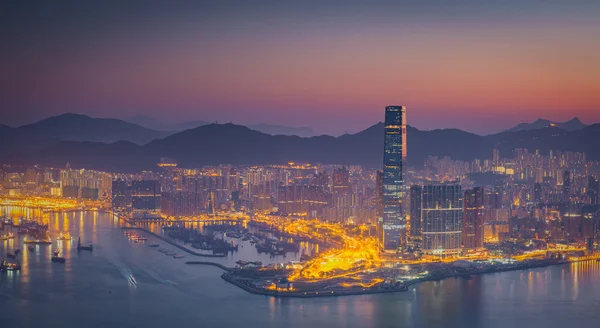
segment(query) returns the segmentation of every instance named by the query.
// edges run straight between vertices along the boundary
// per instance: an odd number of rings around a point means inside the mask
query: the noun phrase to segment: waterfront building
[[[406,108],[403,106],[387,106],[385,110],[384,158],[383,169],[383,195],[384,209],[382,222],[383,228],[383,234],[381,235],[383,250],[391,252],[401,250],[406,243],[406,220],[403,209],[404,205],[403,184],[403,160],[406,155]]]
[[[121,179],[117,179],[112,181],[112,190],[111,188],[112,195],[111,200],[112,198],[112,207],[116,210],[124,210],[131,206],[130,201],[130,191],[129,186],[126,180]]]
[[[484,188],[479,187],[478,187],[465,191],[463,203],[464,203],[463,212],[463,247],[466,249],[479,249],[483,248],[484,229],[483,225],[484,207]]]
[[[423,186],[422,199],[422,233],[423,243],[422,248],[424,253],[438,255],[442,256],[445,255],[457,254],[461,252],[462,240],[463,195],[459,184],[430,184]]]
[[[132,209],[135,216],[139,216],[141,217],[157,215],[160,211],[160,200],[161,196],[160,185],[157,180],[134,180],[131,187]]]

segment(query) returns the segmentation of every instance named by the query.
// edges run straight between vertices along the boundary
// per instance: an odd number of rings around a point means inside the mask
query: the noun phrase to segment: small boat
[[[159,247],[159,244],[152,244],[150,245],[149,246],[149,247],[153,247],[154,248]]]
[[[174,252],[167,252],[169,253],[164,253],[168,256],[173,256],[177,254]]]
[[[19,255],[21,251],[19,250],[21,249],[16,249],[15,251],[14,249],[14,254],[17,255]]]
[[[63,263],[65,262],[65,258],[63,257],[59,257],[59,251],[55,251],[53,257],[51,259],[52,262],[56,262]]]
[[[185,256],[180,254],[175,254],[177,255],[172,256],[177,259],[182,258],[186,257]]]
[[[13,233],[10,233],[6,234],[0,235],[0,240],[6,240],[13,239],[15,238]]]
[[[71,241],[72,239],[72,238],[69,232],[63,235],[62,231],[59,236],[58,238],[57,236],[57,241]]]
[[[28,250],[30,251],[34,251],[35,249],[33,245],[28,245]]]
[[[82,246],[81,243],[80,236],[78,239],[78,244],[77,249],[78,251],[82,250],[93,251],[93,245],[91,244],[88,246]]]
[[[24,243],[27,244],[47,245],[53,244],[52,243],[52,242],[48,240],[25,240]]]
[[[7,255],[7,257],[15,259],[13,258],[16,258],[16,254],[15,254],[8,252]]]
[[[3,259],[1,260],[0,261],[0,272],[3,271],[19,271],[21,268],[20,264],[17,260],[15,263],[11,263],[7,262]]]

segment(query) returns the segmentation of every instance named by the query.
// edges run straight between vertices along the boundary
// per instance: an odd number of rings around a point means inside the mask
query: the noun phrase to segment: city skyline
[[[11,327],[78,326],[145,327],[441,327],[448,328],[513,327],[517,328],[594,326],[600,319],[596,306],[600,295],[600,227],[600,42],[600,2],[584,0],[427,1],[407,0],[262,0],[24,1],[10,0],[0,3],[0,71],[0,321]]]
[[[535,1],[526,3],[511,1],[493,4],[464,0],[451,4],[436,2],[426,5],[408,1],[367,5],[358,0],[340,7],[338,2],[267,4],[184,2],[167,5],[156,2],[146,6],[124,5],[119,2],[89,3],[83,6],[11,3],[4,3],[1,18],[7,49],[2,55],[2,97],[0,122],[18,125],[65,112],[75,112],[94,116],[126,118],[137,115],[148,115],[167,122],[199,120],[254,124],[264,122],[274,124],[312,127],[318,133],[335,134],[359,131],[378,121],[380,104],[400,101],[412,109],[411,122],[423,129],[452,127],[478,133],[500,131],[523,121],[532,121],[540,117],[562,122],[576,116],[587,123],[600,122],[599,75],[600,68],[594,59],[600,56],[600,47],[592,42],[599,27],[596,18],[600,5],[590,2]]]

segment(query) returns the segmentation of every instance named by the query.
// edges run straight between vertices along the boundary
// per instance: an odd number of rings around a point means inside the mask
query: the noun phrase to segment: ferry
[[[59,236],[58,238],[57,236],[57,241],[71,241],[72,239],[72,238],[69,232],[63,235],[62,231]]]
[[[81,243],[80,236],[78,239],[78,244],[77,249],[78,251],[82,250],[93,251],[93,245],[91,244],[88,246],[82,246]]]
[[[52,262],[56,262],[63,263],[65,262],[65,258],[63,257],[59,257],[59,250],[55,251],[52,258],[51,259]]]
[[[0,240],[6,240],[13,239],[15,238],[13,233],[10,233],[6,234],[0,235]]]
[[[35,239],[37,240],[25,240],[24,243],[27,244],[33,244],[44,245],[48,245],[52,244],[52,242],[48,240],[41,240]]]
[[[21,268],[20,264],[17,260],[15,263],[11,263],[7,262],[3,259],[1,259],[0,262],[0,272],[3,271],[19,271]]]

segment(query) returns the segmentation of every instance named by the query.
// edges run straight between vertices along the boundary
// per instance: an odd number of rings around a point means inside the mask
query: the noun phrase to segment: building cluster
[[[0,170],[0,179],[2,182],[0,189],[0,194],[8,196],[38,196],[93,200],[105,199],[111,196],[112,175],[103,172],[81,169],[72,169],[68,165],[63,169],[32,167],[23,168],[19,167],[5,167]]]
[[[401,106],[387,106],[385,114],[385,136],[383,169],[376,174],[377,215],[381,250],[391,252],[412,252],[442,256],[463,254],[467,252],[481,250],[487,245],[502,243],[529,243],[536,241],[570,244],[577,243],[593,248],[600,236],[599,190],[600,162],[587,161],[585,153],[550,151],[545,155],[538,150],[531,152],[526,149],[516,149],[510,154],[501,154],[499,149],[491,149],[491,159],[475,159],[470,162],[430,156],[426,159],[422,169],[406,168],[406,109]]]
[[[342,165],[320,165],[289,163],[285,165],[219,165],[192,169],[179,167],[174,159],[162,158],[156,170],[132,174],[114,174],[67,167],[62,169],[2,167],[0,171],[0,194],[10,196],[50,196],[104,201],[117,211],[131,213],[132,218],[175,217],[195,217],[208,214],[242,212],[252,214],[269,214],[283,217],[315,219],[346,224],[364,224],[376,226],[382,252],[452,256],[480,250],[501,244],[529,244],[533,242],[576,243],[594,246],[598,243],[600,228],[600,162],[588,161],[584,153],[517,149],[504,153],[497,149],[490,149],[490,157],[468,161],[456,160],[449,157],[428,157],[424,162],[407,165],[406,107],[389,105],[385,110],[383,166],[376,168]]]
[[[360,167],[303,165],[292,163],[286,165],[240,166],[223,165],[198,169],[187,169],[179,168],[174,164],[167,166],[160,164],[157,172],[146,172],[136,175],[119,175],[112,181],[112,207],[118,210],[131,212],[136,217],[158,216],[191,217],[219,212],[236,212],[269,213],[291,217],[300,217],[340,222],[372,222],[375,217],[373,181]]]

